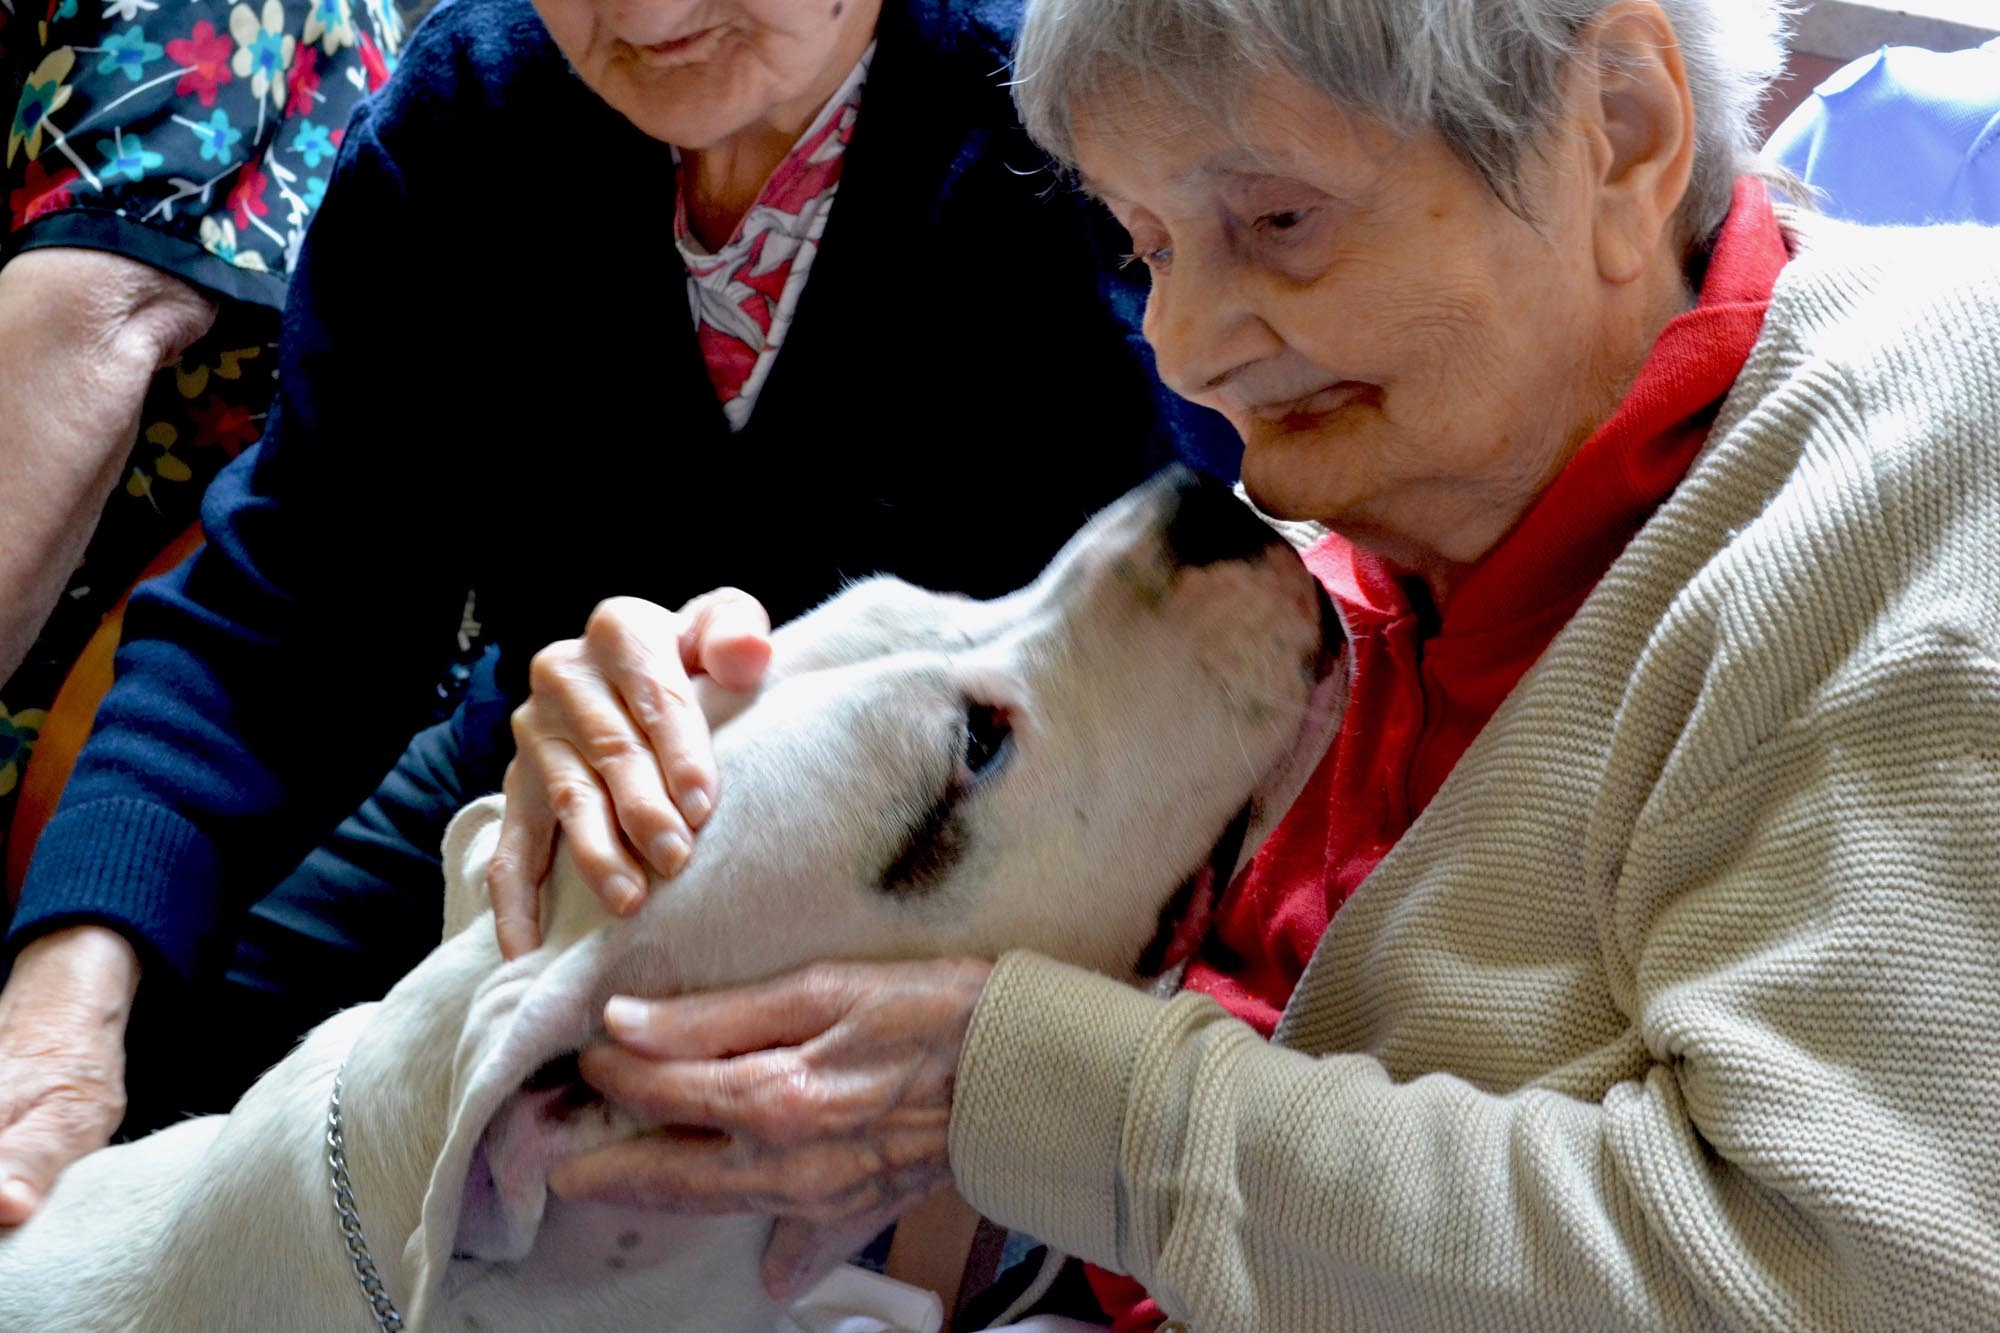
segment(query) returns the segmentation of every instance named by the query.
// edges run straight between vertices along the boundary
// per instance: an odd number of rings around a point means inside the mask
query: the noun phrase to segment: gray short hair
[[[1577,36],[1613,0],[1030,0],[1016,58],[1014,94],[1029,132],[1062,162],[1074,160],[1070,115],[1075,102],[1103,89],[1106,80],[1135,75],[1203,108],[1230,108],[1257,72],[1291,69],[1341,104],[1403,132],[1437,131],[1513,210],[1533,216],[1523,189],[1522,162],[1557,118],[1563,72]],[[1678,35],[1691,89],[1696,128],[1693,174],[1681,214],[1690,241],[1707,236],[1727,214],[1735,177],[1757,169],[1754,115],[1764,92],[1782,67],[1788,0],[1657,0]]]

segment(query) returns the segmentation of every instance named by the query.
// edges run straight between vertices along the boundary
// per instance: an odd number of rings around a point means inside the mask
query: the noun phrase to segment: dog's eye
[[[994,706],[969,702],[966,707],[964,765],[974,779],[997,769],[1011,751],[1009,740],[1012,734],[1011,722],[1005,710]]]

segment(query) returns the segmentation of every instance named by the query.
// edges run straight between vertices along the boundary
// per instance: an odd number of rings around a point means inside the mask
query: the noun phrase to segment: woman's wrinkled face
[[[1585,173],[1560,140],[1544,154],[1529,196],[1540,230],[1513,214],[1439,136],[1404,138],[1349,115],[1297,77],[1269,77],[1227,125],[1129,83],[1074,110],[1074,142],[1079,173],[1128,231],[1134,255],[1152,274],[1144,328],[1169,387],[1226,415],[1245,440],[1244,481],[1258,503],[1280,517],[1316,519],[1418,571],[1473,562],[1503,537],[1613,405],[1632,367],[1612,368],[1594,345],[1599,317]],[[1577,187],[1565,185],[1565,165],[1576,165]]]
[[[838,87],[871,38],[880,0],[533,0],[558,47],[591,89],[650,136],[692,150],[708,149],[763,121],[804,124]]]

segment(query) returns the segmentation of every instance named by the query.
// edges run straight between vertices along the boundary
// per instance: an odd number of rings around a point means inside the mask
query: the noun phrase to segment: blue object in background
[[[1944,53],[1913,47],[1889,46],[1837,70],[1772,134],[1764,155],[1824,192],[1823,209],[1831,215],[1869,223],[1900,224],[1977,221],[2000,224],[2000,38],[1980,47]]]

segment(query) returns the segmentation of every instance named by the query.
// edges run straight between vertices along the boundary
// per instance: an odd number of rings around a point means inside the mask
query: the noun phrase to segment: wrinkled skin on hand
[[[105,1143],[124,1115],[124,1036],[140,968],[132,946],[112,930],[96,926],[76,926],[38,938],[23,948],[0,998],[0,1227],[26,1223],[65,1167]]]
[[[635,598],[614,598],[598,604],[580,637],[551,644],[535,656],[530,667],[531,696],[512,717],[517,752],[504,777],[505,813],[499,843],[488,869],[487,885],[503,955],[514,958],[539,944],[537,892],[548,869],[558,827],[585,882],[615,915],[630,915],[643,903],[649,872],[669,879],[685,865],[697,833],[720,795],[708,726],[694,693],[692,678],[705,674],[729,690],[752,690],[762,678],[771,654],[769,617],[754,599],[732,588],[698,596],[678,612]]]
[[[953,1091],[967,1027],[992,965],[979,959],[951,959],[906,963],[823,963],[746,987],[654,1001],[617,997],[604,1012],[612,1041],[592,1047],[581,1057],[584,1077],[625,1112],[662,1130],[572,1158],[550,1175],[551,1188],[565,1197],[694,1213],[766,1213],[779,1219],[764,1259],[764,1285],[781,1301],[798,1295],[881,1229],[952,1180],[946,1147]]]

